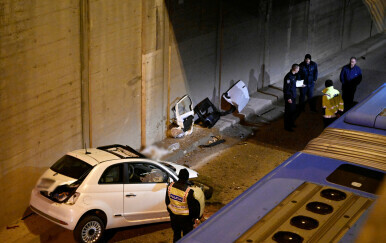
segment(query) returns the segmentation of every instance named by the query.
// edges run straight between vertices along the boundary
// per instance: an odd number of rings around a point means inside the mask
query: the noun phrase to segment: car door
[[[123,211],[123,190],[124,186],[123,167],[124,163],[114,164],[115,165],[106,166],[98,180],[98,185],[89,185],[87,190],[88,192],[88,196],[84,198],[86,204],[97,203],[101,203],[101,205],[108,205],[111,211],[112,215],[122,215]],[[100,167],[104,167],[103,165]]]
[[[169,177],[167,172],[153,163],[147,162],[133,162],[131,163],[126,163],[125,168],[127,175],[127,180],[124,186],[124,217],[127,221],[140,224],[149,221],[163,221],[169,218],[165,203],[165,199],[167,183]]]

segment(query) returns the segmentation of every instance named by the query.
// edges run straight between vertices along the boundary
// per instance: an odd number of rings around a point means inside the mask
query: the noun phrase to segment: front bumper
[[[57,203],[52,201],[40,194],[40,193],[35,187],[31,194],[30,206],[31,210],[50,221],[63,227],[70,230],[74,230],[79,219],[82,215],[83,210],[76,205],[77,204],[71,205]]]

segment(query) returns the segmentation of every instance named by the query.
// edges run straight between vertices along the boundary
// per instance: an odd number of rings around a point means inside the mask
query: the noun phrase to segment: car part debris
[[[191,99],[188,95],[184,95],[176,104],[173,108],[173,110],[175,113],[175,122],[177,126],[172,128],[171,129],[171,136],[175,138],[177,138],[182,137],[186,135],[190,135],[193,131],[193,124],[194,118],[193,103]]]
[[[201,182],[196,179],[191,179],[193,180],[189,180],[189,182],[192,186],[193,185],[197,187],[200,187],[204,193],[205,199],[208,200],[212,197],[213,193],[213,187],[212,187]]]
[[[212,136],[212,139],[208,141],[208,144],[204,145],[199,145],[200,148],[203,148],[212,147],[225,142],[226,140],[216,136]]]
[[[248,88],[242,80],[240,80],[234,84],[230,89],[223,94],[223,98],[229,103],[235,107],[240,112],[242,111],[249,101],[250,97],[249,95]]]
[[[180,143],[173,143],[175,144],[171,144],[168,148],[169,152],[170,151],[178,150],[180,147]]]
[[[220,118],[220,116],[224,116],[233,113],[237,108],[238,112],[242,111],[249,101],[250,97],[249,98],[248,88],[242,80],[237,81],[230,89],[223,94],[223,98],[231,105],[230,109],[226,111],[219,111],[212,103],[207,97],[194,107],[194,112],[198,115],[199,119],[198,122],[201,122],[203,126],[209,128],[213,127]]]
[[[208,127],[209,128],[213,127],[220,118],[221,114],[213,104],[208,98],[205,98],[205,99],[195,106],[194,111],[198,116],[199,118],[198,122],[201,122],[204,127]]]
[[[13,226],[7,226],[6,228],[7,230],[12,229],[18,228],[19,226],[20,225],[17,225]]]

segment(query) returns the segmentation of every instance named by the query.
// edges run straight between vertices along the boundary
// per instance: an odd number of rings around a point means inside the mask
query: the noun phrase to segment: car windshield
[[[89,164],[81,160],[71,156],[67,155],[65,155],[54,164],[50,169],[56,172],[61,174],[72,178],[79,179],[82,175],[91,170],[92,166]]]

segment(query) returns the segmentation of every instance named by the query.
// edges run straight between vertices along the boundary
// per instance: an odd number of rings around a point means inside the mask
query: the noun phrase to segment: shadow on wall
[[[255,69],[251,69],[249,74],[248,89],[248,90],[250,94],[256,92],[258,88],[258,79],[254,76],[256,75],[255,73]]]
[[[29,203],[31,192],[33,188],[37,182],[38,178],[42,175],[47,168],[25,167],[21,168],[18,168],[14,170],[0,178],[0,191],[1,195],[0,200],[0,205],[3,205],[0,209],[0,226],[9,225],[16,218],[20,218],[24,215],[19,214],[25,211],[29,207]]]
[[[270,83],[271,82],[269,73],[266,70],[265,64],[262,64],[261,67],[260,73],[259,75],[258,84],[261,84],[256,88],[261,89],[264,87],[267,87]]]
[[[171,100],[188,92],[195,104],[208,97],[215,105],[219,105],[220,95],[228,89],[230,80],[242,80],[247,83],[250,93],[274,83],[281,83],[291,64],[303,59],[305,53],[309,52],[320,58],[327,57],[342,49],[341,43],[347,43],[346,47],[363,40],[369,37],[371,30],[371,18],[362,0],[345,1],[347,4],[332,0],[303,0],[299,1],[283,0],[262,0],[258,1],[242,0],[216,0],[208,1],[186,0],[165,0],[170,19],[173,37],[180,61],[180,67],[171,66]],[[176,85],[183,82],[186,90],[181,90],[182,85]],[[181,72],[185,75],[172,75]]]
[[[249,23],[253,23],[256,28],[259,22],[260,5],[257,3],[244,0],[239,1],[221,0],[205,1],[183,0],[165,0],[171,24],[173,38],[179,57],[182,70],[176,70],[176,66],[171,66],[171,100],[188,92],[195,105],[207,97],[218,107],[222,93],[237,81],[242,80],[249,84],[249,91],[254,92],[258,89],[259,65],[260,58],[259,54],[261,40],[253,39],[261,29],[250,29]],[[248,43],[254,46],[254,51],[250,52],[250,46],[245,44],[246,38]],[[234,29],[241,27],[240,33],[234,33]],[[242,34],[252,32],[252,36],[245,36]],[[184,81],[185,86],[177,84]],[[186,87],[185,91],[177,87]],[[175,75],[181,72],[185,75]]]

